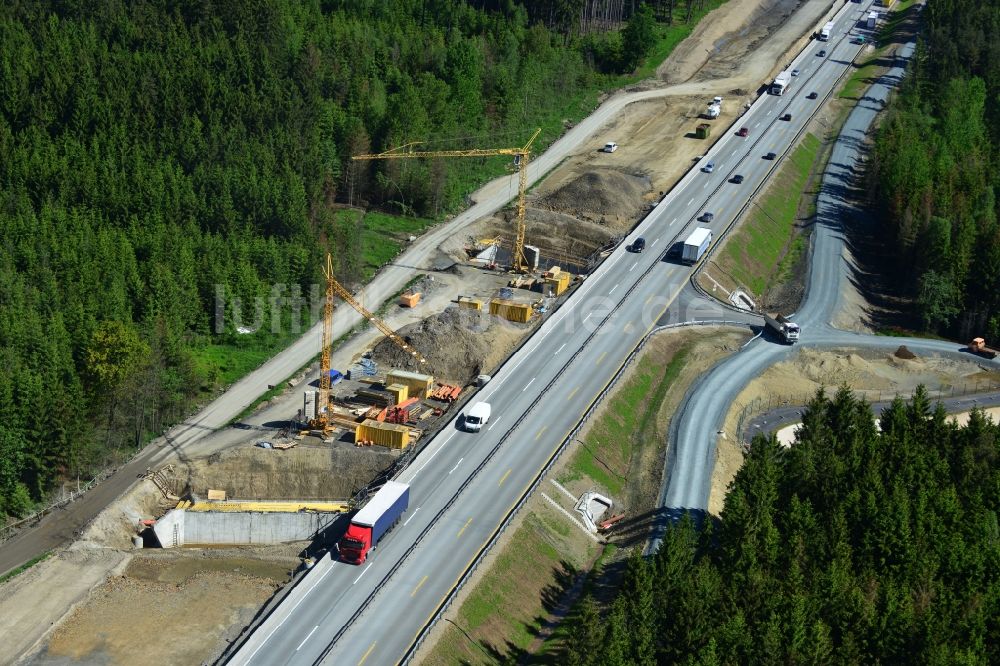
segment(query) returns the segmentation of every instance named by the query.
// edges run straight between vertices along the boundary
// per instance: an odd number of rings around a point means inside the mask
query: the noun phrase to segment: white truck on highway
[[[791,70],[783,70],[774,80],[770,89],[771,94],[778,95],[783,95],[791,81]]]
[[[695,264],[704,254],[707,250],[712,242],[713,236],[711,229],[704,227],[697,227],[688,237],[684,242],[682,249],[681,258],[682,262],[691,265]]]
[[[868,14],[866,23],[866,27],[871,30],[875,29],[878,18],[878,12],[873,11]]]
[[[827,22],[823,27],[820,32],[818,37],[820,41],[829,41],[834,29],[834,22]]]
[[[465,416],[463,425],[465,430],[471,432],[479,432],[484,425],[488,422],[491,414],[491,405],[486,402],[476,402],[469,410]]]
[[[767,328],[769,328],[779,336],[788,344],[793,344],[799,339],[800,327],[795,323],[780,314],[773,318],[765,312],[764,317]]]

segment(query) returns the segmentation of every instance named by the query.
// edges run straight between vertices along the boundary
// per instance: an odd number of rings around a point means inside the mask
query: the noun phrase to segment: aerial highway
[[[850,278],[851,267],[844,255],[843,222],[856,213],[845,194],[856,176],[855,167],[861,163],[865,137],[893,87],[902,79],[906,62],[912,55],[915,46],[909,43],[896,54],[896,63],[866,94],[847,119],[830,158],[817,204],[817,220],[806,297],[794,319],[803,327],[799,345],[827,348],[861,348],[883,350],[888,353],[903,345],[919,355],[943,355],[969,358],[956,343],[926,339],[871,336],[835,329],[831,322]],[[793,350],[760,337],[704,375],[686,397],[673,422],[670,435],[672,446],[666,465],[665,480],[660,503],[668,519],[685,512],[704,513],[707,506],[716,443],[726,414],[740,391],[769,366],[787,358]],[[983,363],[999,364],[995,361],[977,359]],[[649,548],[655,548],[658,540],[654,539]]]
[[[666,249],[694,226],[705,211],[714,212],[710,226],[718,236],[748,204],[802,131],[808,119],[846,71],[860,48],[848,38],[864,6],[848,3],[836,18],[837,30],[829,42],[811,43],[791,64],[801,72],[783,96],[763,95],[697,164],[715,163],[711,174],[694,167],[617,249],[504,365],[477,398],[492,403],[492,420],[481,433],[465,433],[452,421],[397,480],[410,484],[410,507],[400,524],[382,542],[363,566],[335,563],[314,580],[305,577],[308,592],[294,607],[263,622],[229,661],[236,664],[313,663],[393,663],[407,658],[457,586],[506,523],[631,353],[687,284],[692,268],[662,260]],[[644,253],[631,253],[627,246],[639,236],[647,241]],[[743,125],[749,129],[746,138],[735,133]],[[730,181],[736,173],[744,177],[741,185]],[[763,159],[767,152],[775,152],[777,159]]]

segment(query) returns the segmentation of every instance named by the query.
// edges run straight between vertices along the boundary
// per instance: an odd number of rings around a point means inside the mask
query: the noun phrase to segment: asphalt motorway
[[[891,91],[903,77],[905,64],[913,54],[913,44],[907,44],[896,54],[894,66],[869,90],[848,118],[831,155],[817,204],[817,223],[806,296],[803,305],[793,318],[802,328],[799,345],[822,348],[865,348],[890,352],[904,344],[917,355],[939,355],[966,359],[975,358],[985,364],[996,365],[1000,363],[970,356],[956,343],[923,339],[868,336],[832,328],[831,321],[851,277],[851,267],[844,255],[843,224],[853,213],[848,192],[863,154],[866,135]],[[752,341],[737,354],[723,361],[699,380],[682,403],[670,433],[672,445],[666,463],[665,480],[660,503],[668,520],[686,512],[702,514],[706,511],[716,446],[727,412],[741,390],[770,365],[788,358],[793,349],[762,336]],[[655,549],[659,539],[653,539],[648,548]]]
[[[459,431],[453,421],[397,480],[412,484],[410,507],[401,524],[385,538],[368,563],[358,566],[335,563],[285,619],[264,622],[230,663],[393,663],[405,657],[458,582],[491,541],[634,348],[659,319],[686,284],[692,269],[661,260],[668,245],[691,229],[706,209],[715,213],[710,227],[718,233],[726,228],[778,162],[763,159],[763,152],[783,153],[804,127],[807,115],[819,102],[805,97],[813,89],[826,96],[859,50],[845,36],[861,5],[848,5],[839,18],[837,35],[829,43],[814,42],[795,60],[802,73],[783,97],[764,95],[702,160],[716,163],[712,174],[693,169],[645,219],[627,241],[644,236],[647,250],[637,255],[620,246],[559,310],[551,313],[535,335],[501,369],[479,397],[492,403],[492,422],[478,435]],[[747,138],[736,136],[735,129],[746,124],[751,130]],[[728,181],[736,172],[746,177],[741,186]],[[830,51],[831,57],[815,56],[820,47]],[[792,121],[777,120],[790,111]]]

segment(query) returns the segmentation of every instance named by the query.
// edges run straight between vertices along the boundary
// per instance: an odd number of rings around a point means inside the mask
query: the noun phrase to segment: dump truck
[[[967,349],[970,352],[989,359],[993,359],[1000,355],[1000,350],[994,349],[987,346],[983,337],[977,337],[970,342]]]
[[[408,507],[409,493],[409,485],[389,480],[352,519],[348,528],[338,545],[341,561],[359,565],[365,562],[370,550],[374,549],[381,539],[399,520]]]
[[[692,265],[698,261],[704,254],[710,246],[713,236],[712,231],[705,227],[697,227],[688,237],[684,242],[681,257],[682,262]]]
[[[799,339],[800,327],[795,323],[780,314],[773,317],[764,312],[766,326],[780,336],[785,343],[789,344],[793,344]]]

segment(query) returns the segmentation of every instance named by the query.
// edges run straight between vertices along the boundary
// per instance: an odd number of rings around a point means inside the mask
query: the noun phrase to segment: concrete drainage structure
[[[594,533],[598,533],[598,528],[597,524],[600,519],[612,506],[612,500],[593,491],[588,491],[581,496],[574,508],[583,517],[583,521],[588,530]]]
[[[152,528],[162,548],[181,547],[187,545],[232,545],[269,544],[312,539],[349,510],[348,504],[340,502],[321,502],[265,501],[243,502],[234,501],[218,502],[190,502],[184,501],[155,522]]]

